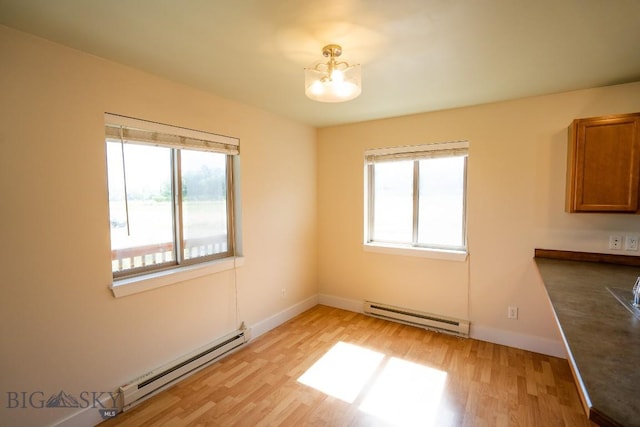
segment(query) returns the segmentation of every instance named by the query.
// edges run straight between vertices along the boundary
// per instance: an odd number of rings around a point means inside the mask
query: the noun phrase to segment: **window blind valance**
[[[234,155],[239,155],[239,139],[232,137],[205,132],[122,116],[109,113],[105,113],[105,133],[107,138],[119,141],[146,144],[174,148],[216,152]]]
[[[443,157],[459,157],[468,155],[468,141],[456,141],[449,142],[397,147],[370,149],[365,151],[365,159],[368,164],[385,161],[414,160]]]

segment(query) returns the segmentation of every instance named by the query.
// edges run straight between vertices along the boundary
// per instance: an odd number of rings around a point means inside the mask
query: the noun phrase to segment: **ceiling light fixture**
[[[305,93],[307,97],[313,100],[323,102],[342,102],[351,100],[359,96],[361,92],[361,69],[360,64],[350,64],[345,61],[336,61],[342,52],[341,46],[334,44],[329,44],[323,48],[322,52],[324,57],[330,59],[326,62],[320,61],[308,68],[305,68]]]

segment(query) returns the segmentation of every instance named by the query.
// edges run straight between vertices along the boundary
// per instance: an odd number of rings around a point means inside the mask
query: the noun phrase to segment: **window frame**
[[[113,281],[112,289],[115,295],[117,286],[134,284],[143,281],[142,291],[150,287],[149,282],[161,278],[162,287],[181,270],[190,271],[201,269],[205,271],[217,271],[228,267],[226,260],[232,260],[231,268],[235,268],[239,245],[237,241],[237,201],[238,189],[236,183],[236,178],[239,168],[239,139],[231,137],[203,132],[109,113],[105,113],[105,145],[115,140],[123,144],[137,144],[163,147],[170,149],[170,167],[172,226],[171,224],[173,260],[119,271],[112,271]],[[181,160],[181,150],[214,152],[225,155],[226,206],[225,210],[227,247],[225,251],[203,256],[185,258],[183,245],[185,228],[183,221],[183,198]],[[123,136],[123,128],[135,136],[131,140]],[[115,138],[114,129],[119,129],[120,141]],[[219,263],[220,267],[211,267],[212,263]],[[129,291],[124,294],[136,293]],[[110,230],[110,243],[112,238]]]
[[[390,147],[365,150],[365,165],[364,236],[363,246],[366,251],[381,253],[454,260],[466,260],[468,252],[467,225],[467,187],[468,165],[468,141],[453,141],[447,142],[426,144],[410,146]],[[464,157],[463,177],[462,236],[462,245],[431,245],[418,242],[420,185],[419,162],[422,158],[455,157]],[[413,163],[412,202],[412,242],[389,242],[381,240],[374,240],[375,210],[375,164],[385,161],[401,161],[410,159]]]

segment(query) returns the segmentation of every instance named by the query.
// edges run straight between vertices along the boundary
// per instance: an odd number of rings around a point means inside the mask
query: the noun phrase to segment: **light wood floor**
[[[117,426],[392,426],[565,426],[570,427],[593,426],[584,415],[570,369],[566,360],[475,340],[454,337],[325,306],[317,306],[260,337],[242,349],[113,419],[103,422],[100,427]]]

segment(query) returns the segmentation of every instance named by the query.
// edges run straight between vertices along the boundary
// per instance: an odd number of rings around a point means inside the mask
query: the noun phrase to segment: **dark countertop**
[[[586,396],[590,419],[602,425],[640,426],[640,321],[618,301],[606,288],[611,287],[631,290],[640,272],[640,267],[541,258],[537,256],[535,260],[548,294],[569,354],[569,360],[577,377],[579,387]]]

